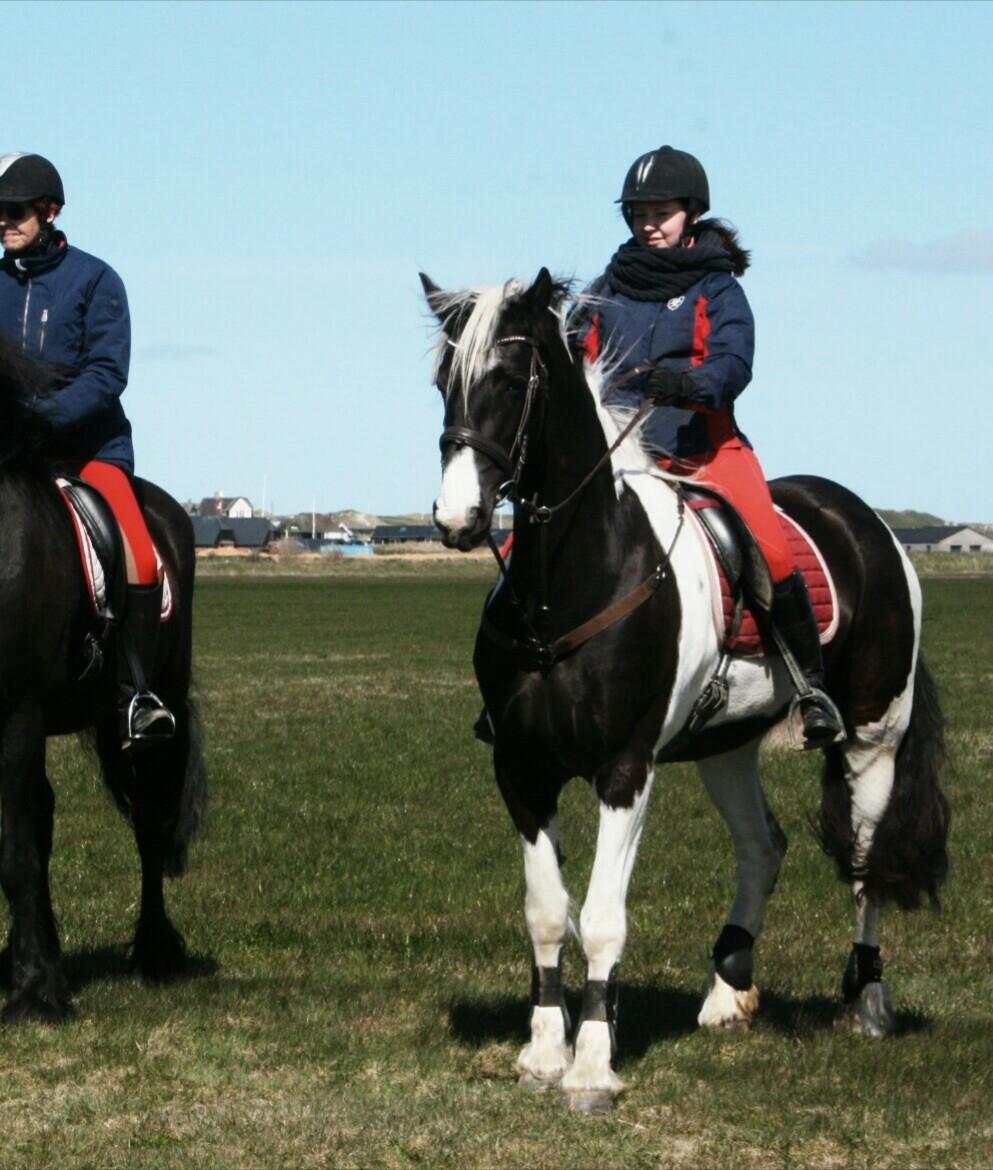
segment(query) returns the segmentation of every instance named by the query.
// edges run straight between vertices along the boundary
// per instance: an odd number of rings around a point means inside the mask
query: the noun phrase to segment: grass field
[[[592,1118],[567,1113],[554,1093],[529,1094],[515,1084],[514,1060],[525,1034],[529,962],[518,845],[492,781],[487,751],[468,736],[478,703],[470,668],[470,645],[491,569],[478,563],[345,570],[309,578],[204,576],[198,598],[197,669],[213,785],[208,832],[195,848],[190,875],[169,888],[171,909],[195,956],[191,977],[167,987],[145,988],[126,975],[125,945],[135,913],[137,867],[130,833],[102,794],[94,764],[73,740],[52,743],[50,772],[59,798],[52,885],[79,1014],[65,1027],[8,1029],[0,1033],[0,1162],[5,1166],[777,1166],[989,1166],[993,1134],[993,970],[990,768],[993,751],[993,581],[927,579],[925,643],[939,679],[950,725],[953,874],[941,916],[887,917],[883,944],[902,1033],[877,1044],[832,1031],[831,1020],[851,933],[847,899],[805,827],[817,799],[817,761],[779,753],[767,756],[767,788],[792,844],[757,955],[764,1010],[748,1038],[705,1036],[694,1025],[708,949],[730,901],[730,845],[691,768],[661,772],[631,891],[629,944],[621,975],[620,1074],[629,1086],[613,1116]],[[581,896],[592,857],[596,802],[579,781],[567,790],[563,811],[567,879]],[[580,951],[573,944],[565,961],[570,988],[581,987]]]

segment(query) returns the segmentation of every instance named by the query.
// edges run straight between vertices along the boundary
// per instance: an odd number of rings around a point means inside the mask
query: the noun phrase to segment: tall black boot
[[[797,691],[796,703],[801,716],[805,749],[824,747],[844,736],[844,725],[837,707],[823,689],[825,675],[818,630],[804,579],[796,569],[787,579],[774,585],[771,615],[776,640]]]
[[[122,747],[128,748],[138,742],[170,739],[175,731],[175,718],[165,705],[150,689],[147,682],[147,672],[154,667],[161,614],[162,584],[149,586],[128,586],[125,612],[120,632],[121,665],[120,676],[120,706]]]

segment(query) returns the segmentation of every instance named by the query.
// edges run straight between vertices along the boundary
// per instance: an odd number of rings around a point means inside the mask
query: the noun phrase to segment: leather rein
[[[647,398],[599,459],[574,489],[555,505],[539,504],[537,491],[531,501],[519,496],[517,491],[527,457],[529,424],[535,404],[547,387],[547,367],[540,354],[538,341],[528,335],[512,335],[496,340],[494,347],[522,342],[531,348],[531,363],[521,418],[510,451],[470,427],[446,427],[439,442],[443,453],[448,446],[469,447],[490,459],[509,476],[497,491],[496,504],[508,498],[527,515],[530,523],[539,526],[539,550],[541,593],[538,609],[540,632],[531,621],[525,605],[514,588],[505,563],[490,531],[485,539],[498,565],[503,583],[524,630],[524,637],[514,638],[492,624],[484,612],[480,629],[490,641],[520,657],[522,669],[547,671],[568,654],[639,608],[654,595],[666,577],[674,547],[683,528],[685,507],[681,493],[678,499],[678,523],[670,545],[651,573],[631,591],[567,633],[550,641],[545,635],[551,611],[543,599],[547,596],[547,558],[545,548],[547,526],[554,516],[579,496],[633,430],[639,425],[655,404]],[[634,367],[610,389],[608,397],[627,381],[652,367]]]

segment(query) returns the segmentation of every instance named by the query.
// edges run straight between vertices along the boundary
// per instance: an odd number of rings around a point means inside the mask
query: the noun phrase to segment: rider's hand
[[[696,389],[692,377],[687,373],[660,366],[647,375],[645,386],[645,397],[649,398],[657,405],[684,406],[694,401]]]

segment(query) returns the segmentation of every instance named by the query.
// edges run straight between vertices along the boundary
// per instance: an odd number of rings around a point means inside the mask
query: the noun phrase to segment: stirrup
[[[843,719],[835,703],[824,691],[813,686],[793,696],[787,718],[787,727],[791,748],[800,751],[821,749],[845,740],[846,736]],[[805,713],[811,713],[811,708],[823,716],[820,726],[808,727]]]
[[[160,741],[170,739],[175,735],[176,721],[174,716],[156,694],[149,690],[134,693],[128,705],[124,720],[125,727],[121,746],[124,751],[138,743]]]

